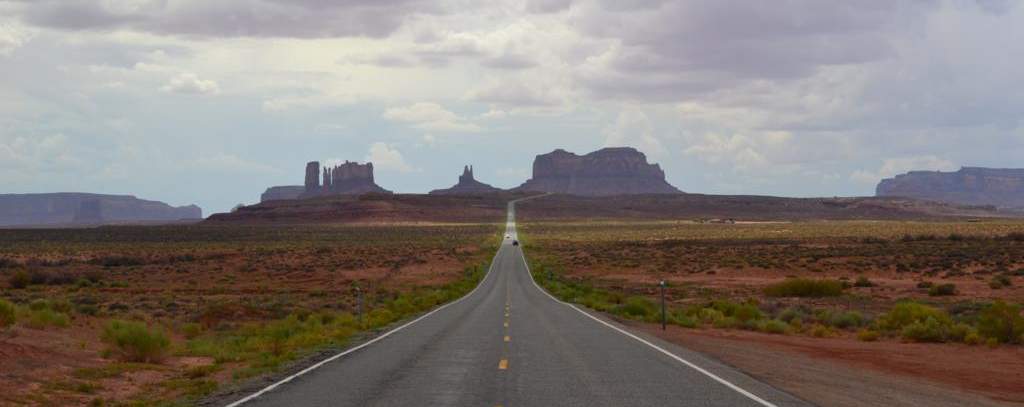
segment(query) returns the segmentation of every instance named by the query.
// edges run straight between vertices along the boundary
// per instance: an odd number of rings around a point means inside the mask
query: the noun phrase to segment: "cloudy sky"
[[[606,146],[634,145],[665,168],[669,181],[687,192],[820,196],[872,194],[878,179],[912,169],[954,170],[962,166],[1020,167],[1024,151],[1024,40],[1024,2],[1009,0],[851,0],[836,2],[813,0],[745,1],[719,0],[498,0],[0,0],[0,193],[72,191],[131,194],[178,204],[198,203],[209,213],[255,201],[266,186],[301,184],[305,161],[374,161],[379,185],[400,192],[422,192],[454,184],[463,164],[474,164],[478,179],[503,187],[517,186],[529,176],[533,156],[559,148],[582,153]]]

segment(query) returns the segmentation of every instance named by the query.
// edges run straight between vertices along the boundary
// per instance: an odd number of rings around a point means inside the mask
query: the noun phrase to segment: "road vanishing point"
[[[483,280],[471,293],[356,347],[333,356],[229,405],[236,406],[687,406],[806,406],[810,404],[696,352],[630,330],[596,313],[559,301],[542,290],[531,277],[521,246],[516,246],[515,201],[509,204],[506,236]]]

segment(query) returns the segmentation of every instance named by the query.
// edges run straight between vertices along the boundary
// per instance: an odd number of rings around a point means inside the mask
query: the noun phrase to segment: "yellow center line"
[[[504,335],[504,342],[510,342],[510,336],[506,335],[505,337]]]
[[[507,322],[508,321],[504,322],[504,327],[507,328],[509,327],[509,323]]]
[[[508,360],[506,359],[501,359],[498,366],[499,370],[506,370],[508,367]]]

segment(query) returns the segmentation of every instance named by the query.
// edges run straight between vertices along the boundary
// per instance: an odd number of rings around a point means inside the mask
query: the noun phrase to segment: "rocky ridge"
[[[881,181],[876,189],[876,195],[882,197],[904,197],[966,205],[987,205],[1003,208],[1024,208],[1024,169],[999,169],[976,167],[965,167],[955,172],[923,171],[914,171]]]
[[[173,207],[162,202],[144,200],[128,195],[109,195],[82,193],[48,193],[44,194],[0,194],[0,226],[93,225],[127,223],[173,222],[187,220],[202,220],[202,209],[194,205]]]

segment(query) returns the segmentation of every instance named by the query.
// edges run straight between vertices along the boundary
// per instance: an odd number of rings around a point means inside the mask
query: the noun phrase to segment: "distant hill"
[[[605,196],[629,194],[677,194],[681,192],[665,181],[665,175],[659,165],[648,163],[645,155],[633,148],[627,147],[606,148],[581,156],[559,149],[547,154],[539,155],[534,160],[532,178],[516,189],[520,191],[534,191],[587,196]]]
[[[523,220],[566,220],[611,219],[666,220],[733,219],[741,221],[867,220],[922,220],[955,217],[964,218],[1009,217],[1018,214],[1000,212],[991,207],[963,206],[902,198],[791,198],[756,196],[730,196],[687,194],[657,194],[590,197],[561,194],[553,194],[519,203],[516,210]],[[359,196],[328,196],[298,200],[268,202],[241,208],[233,212],[209,216],[206,224],[274,224],[341,223],[358,224],[424,222],[501,222],[504,218],[506,203],[511,200],[536,194],[503,192],[474,195],[369,194]]]
[[[109,195],[82,193],[47,193],[45,194],[0,194],[0,226],[13,227],[94,225],[128,223],[164,223],[188,220],[202,220],[202,210],[196,205],[173,207],[162,202],[145,200],[127,195]]]
[[[893,197],[905,197],[968,205],[990,205],[1002,208],[1024,208],[1024,169],[997,169],[974,167],[965,167],[956,172],[914,171],[881,181],[876,190],[876,196]]]
[[[525,196],[507,193],[474,195],[381,194],[372,193],[361,195],[334,195],[294,200],[270,201],[240,208],[231,213],[214,214],[204,222],[210,224],[254,224],[365,223],[432,222],[499,222],[504,220],[507,201]]]

